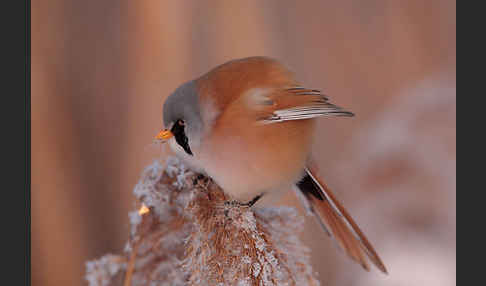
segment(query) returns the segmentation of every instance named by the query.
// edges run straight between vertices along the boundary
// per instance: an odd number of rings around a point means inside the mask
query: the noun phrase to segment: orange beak
[[[166,129],[167,130],[163,130],[159,132],[157,136],[155,136],[155,139],[160,140],[167,140],[174,136],[174,135],[171,131]]]

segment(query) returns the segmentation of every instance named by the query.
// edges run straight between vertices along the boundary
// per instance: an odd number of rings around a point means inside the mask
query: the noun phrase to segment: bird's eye
[[[178,120],[177,123],[178,124],[181,126],[185,126],[185,122],[182,120]]]

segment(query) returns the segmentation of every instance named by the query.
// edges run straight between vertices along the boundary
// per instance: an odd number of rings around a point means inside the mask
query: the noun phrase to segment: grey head
[[[203,126],[201,116],[198,93],[196,84],[193,80],[183,84],[174,91],[165,101],[163,107],[163,119],[165,128],[171,129],[178,144],[190,155],[193,155],[190,147],[199,144],[200,136]]]

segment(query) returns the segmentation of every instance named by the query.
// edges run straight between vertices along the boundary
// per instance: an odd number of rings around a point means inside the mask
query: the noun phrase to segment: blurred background
[[[321,118],[314,150],[322,175],[368,236],[389,269],[390,275],[384,276],[375,269],[368,274],[340,252],[311,217],[307,217],[302,238],[312,250],[313,267],[322,285],[455,285],[456,273],[456,2],[451,0],[409,1],[359,0],[329,1],[174,1],[45,0],[32,2],[32,271],[33,285],[84,285],[85,262],[109,253],[120,253],[128,239],[129,229],[128,213],[135,205],[132,191],[144,167],[156,159],[163,159],[169,154],[165,148],[151,144],[155,134],[162,127],[161,114],[163,100],[179,85],[230,59],[258,55],[270,56],[280,60],[296,72],[299,80],[309,87],[322,89],[335,103],[355,112],[354,119]],[[290,191],[280,203],[301,208]]]

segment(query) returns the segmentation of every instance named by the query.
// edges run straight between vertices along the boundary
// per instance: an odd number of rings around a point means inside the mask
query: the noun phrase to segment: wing
[[[310,209],[318,219],[326,231],[330,236],[334,237],[338,244],[347,254],[352,259],[361,265],[365,270],[369,271],[369,266],[366,257],[379,269],[386,274],[388,273],[385,266],[376,252],[365,236],[349,214],[325,184],[321,180],[316,177],[316,171],[311,167],[306,167],[306,174],[302,180],[297,184],[297,188],[302,192],[309,203]]]
[[[295,120],[308,119],[321,116],[340,116],[351,117],[355,115],[329,102],[328,98],[322,94],[319,90],[305,88],[301,86],[293,86],[291,87],[277,90],[273,90],[265,95],[258,93],[253,93],[258,96],[257,101],[260,110],[259,117],[260,121],[267,123],[274,123],[291,120]]]

